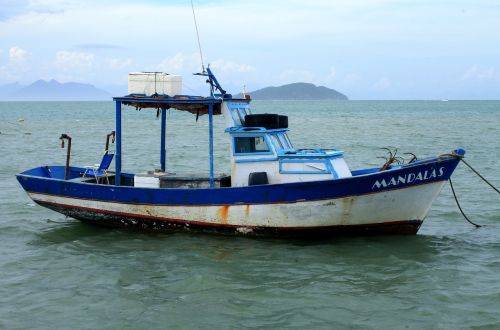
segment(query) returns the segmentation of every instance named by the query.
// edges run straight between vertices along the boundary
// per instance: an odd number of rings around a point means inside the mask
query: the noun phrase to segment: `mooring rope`
[[[497,188],[485,178],[476,170],[469,164],[464,160],[462,155],[458,155],[454,153],[450,154],[446,154],[455,157],[459,159],[466,165],[478,176],[495,191],[500,194],[500,190]],[[461,213],[466,220],[477,228],[482,227],[481,225],[475,223],[468,218],[463,211],[456,195],[452,182],[451,178],[449,178],[449,181],[452,192],[457,205]]]
[[[451,178],[449,178],[449,181],[452,192],[457,205],[461,213],[466,220],[477,228],[482,227],[481,225],[475,223],[468,218],[462,209],[460,204],[457,198],[452,182]]]
[[[462,158],[459,159],[464,163],[477,175],[486,183],[493,189],[498,193],[500,194],[500,190],[499,189],[495,187],[476,170]]]

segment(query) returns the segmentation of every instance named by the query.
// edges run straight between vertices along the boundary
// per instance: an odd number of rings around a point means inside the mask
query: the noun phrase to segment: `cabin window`
[[[274,135],[271,135],[273,141],[274,147],[275,145],[276,150],[280,150],[285,148],[284,147],[278,136],[279,135],[272,134]]]
[[[229,107],[229,110],[235,126],[243,126],[245,121],[245,116],[249,114],[251,114],[250,109],[246,107],[244,108]]]
[[[291,142],[289,138],[285,132],[284,134],[280,135],[280,138],[282,143],[284,147],[284,148],[289,149],[293,149],[292,143]]]
[[[263,136],[257,137],[234,137],[234,146],[235,154],[256,153],[269,153],[270,151],[268,144]]]
[[[240,116],[244,118],[245,115],[249,114],[248,109],[244,108],[239,108],[239,110]]]
[[[240,114],[239,110],[236,108],[232,108],[231,111],[231,115],[236,126],[242,126],[244,122],[244,115],[243,118]]]
[[[240,119],[240,123],[241,122],[243,126],[245,122],[245,118],[246,112],[244,108],[239,108],[238,110],[238,114]]]

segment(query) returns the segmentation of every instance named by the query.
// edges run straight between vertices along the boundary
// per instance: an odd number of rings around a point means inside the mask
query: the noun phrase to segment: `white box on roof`
[[[150,96],[154,94],[165,94],[171,96],[182,94],[182,76],[178,75],[170,75],[166,73],[158,72],[132,72],[128,74],[128,94],[145,94],[146,96]]]

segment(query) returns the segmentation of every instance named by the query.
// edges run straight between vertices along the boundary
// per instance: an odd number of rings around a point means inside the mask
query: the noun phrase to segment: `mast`
[[[122,157],[121,142],[121,101],[116,100],[116,110],[115,129],[116,133],[115,156],[115,185],[120,187],[121,181]]]
[[[162,107],[164,108],[161,108],[161,136],[160,153],[160,157],[161,171],[164,172],[166,171],[166,119],[166,108]]]

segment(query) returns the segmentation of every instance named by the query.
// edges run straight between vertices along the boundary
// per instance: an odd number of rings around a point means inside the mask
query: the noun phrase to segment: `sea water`
[[[157,234],[93,227],[38,206],[29,199],[15,179],[15,173],[40,165],[65,163],[66,149],[61,149],[59,137],[64,132],[72,137],[71,164],[83,166],[100,162],[107,135],[114,127],[114,104],[110,102],[2,102],[0,111],[0,328],[10,329],[33,328],[113,329],[188,328],[238,329],[243,328],[371,328],[446,329],[467,328],[500,329],[500,197],[461,163],[452,177],[464,211],[483,227],[476,229],[464,221],[455,204],[449,186],[445,185],[417,236],[390,236],[327,239],[315,241],[252,238],[183,233]],[[290,137],[296,148],[336,147],[345,150],[346,160],[352,169],[383,165],[385,152],[381,147],[396,147],[400,156],[409,151],[421,157],[438,155],[460,147],[467,151],[466,160],[496,186],[500,186],[500,102],[496,101],[313,101],[253,101],[253,113],[281,113],[289,116]],[[172,110],[167,113],[167,169],[178,174],[209,173],[207,116],[201,116],[197,122],[192,114]],[[123,171],[136,172],[159,168],[160,132],[155,110],[137,110],[125,106],[123,113]],[[228,143],[221,118],[215,117],[215,171],[228,173]]]

